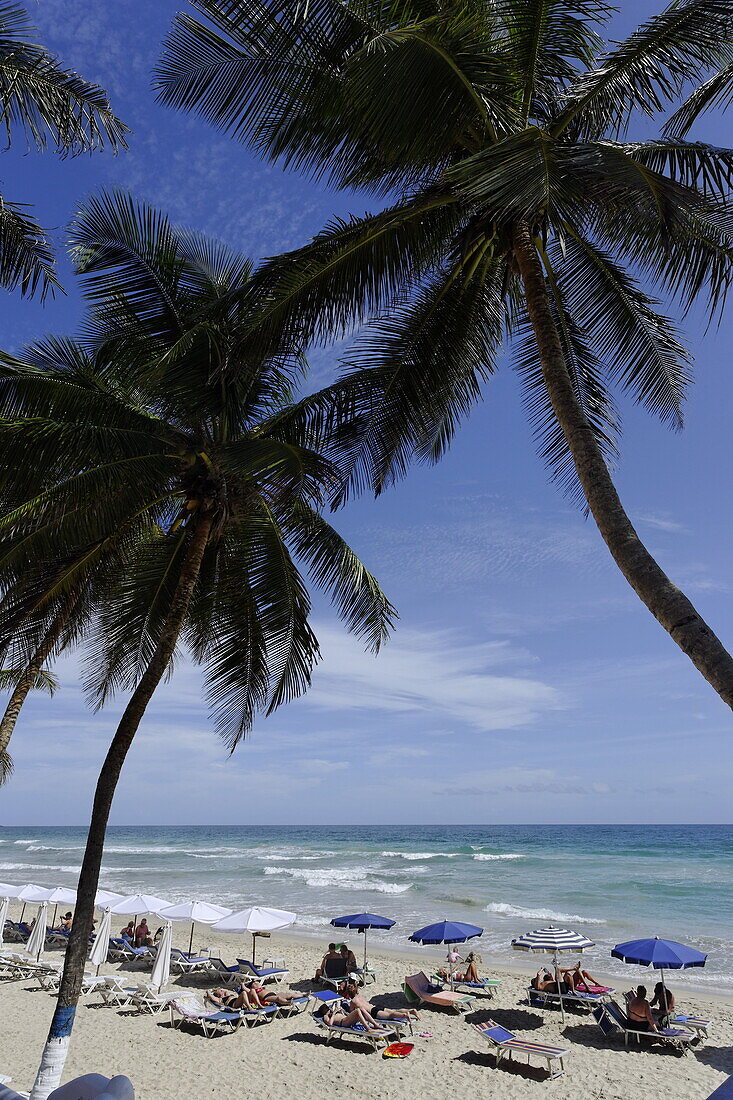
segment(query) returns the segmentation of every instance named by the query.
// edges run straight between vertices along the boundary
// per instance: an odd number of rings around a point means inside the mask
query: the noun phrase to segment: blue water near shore
[[[610,946],[620,941],[656,934],[683,941],[709,953],[707,968],[688,972],[684,979],[707,988],[731,990],[733,982],[733,826],[486,826],[302,827],[110,827],[100,885],[124,892],[151,892],[175,901],[191,898],[208,899],[235,908],[258,903],[297,911],[300,932],[325,935],[329,917],[364,910],[391,916],[399,923],[379,941],[390,947],[405,945],[410,931],[445,916],[478,924],[486,929],[479,949],[487,961],[526,962],[510,950],[511,937],[550,922],[583,931],[599,945],[587,958],[589,966],[631,978],[640,972],[609,959]],[[86,835],[81,828],[0,828],[0,881],[74,886]]]

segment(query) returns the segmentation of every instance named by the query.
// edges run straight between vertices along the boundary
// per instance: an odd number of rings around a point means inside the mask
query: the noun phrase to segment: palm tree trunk
[[[11,695],[0,723],[0,786],[7,782],[13,770],[13,764],[7,748],[13,734],[15,725],[22,707],[29,692],[34,685],[39,672],[54,648],[59,636],[71,614],[80,594],[79,589],[73,589],[49,627],[36,651],[19,678]]]
[[[108,819],[115,790],[123,764],[148,704],[171,660],[190,601],[212,526],[212,515],[204,514],[198,520],[183,561],[167,619],[154,653],[126,707],[101,769],[96,787],[89,829],[77,890],[77,900],[72,928],[69,937],[56,1007],[31,1096],[32,1100],[44,1100],[59,1083],[66,1058],[83,976]]]
[[[514,235],[514,253],[525,293],[529,316],[537,342],[544,379],[554,412],[566,438],[590,510],[601,534],[622,573],[639,597],[727,705],[733,709],[733,659],[682,591],[673,584],[643,544],[624,509],[586,417],[576,398],[566,366],[559,337],[552,316],[542,268],[529,226],[519,225]]]

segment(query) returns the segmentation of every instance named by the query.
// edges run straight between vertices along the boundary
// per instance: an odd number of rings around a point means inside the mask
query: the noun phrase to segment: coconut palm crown
[[[260,323],[311,337],[345,330],[372,317],[372,324],[348,355],[343,376],[310,410],[351,424],[351,461],[335,502],[367,486],[379,493],[416,460],[434,462],[444,453],[461,421],[482,395],[507,339],[541,451],[554,477],[572,494],[584,497],[615,560],[638,595],[729,705],[733,705],[733,661],[708,625],[647,552],[622,507],[608,470],[617,454],[619,423],[613,390],[625,391],[674,428],[679,428],[692,360],[653,292],[662,293],[686,310],[701,296],[713,315],[722,307],[733,271],[732,152],[673,135],[648,138],[649,121],[729,62],[733,7],[727,0],[679,0],[620,43],[606,48],[598,32],[613,10],[604,0],[309,0],[191,0],[200,15],[177,16],[155,77],[160,99],[173,106],[195,111],[271,160],[323,177],[339,188],[360,188],[390,200],[381,212],[328,225],[309,245],[267,266],[259,275],[265,307]],[[629,136],[642,117],[645,137]]]

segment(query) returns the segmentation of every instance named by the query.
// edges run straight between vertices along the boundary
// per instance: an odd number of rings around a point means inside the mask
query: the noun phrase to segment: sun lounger
[[[527,1054],[528,1064],[532,1057],[540,1058],[547,1063],[548,1079],[552,1080],[564,1074],[564,1059],[569,1052],[569,1048],[561,1048],[518,1038],[512,1032],[492,1021],[471,1025],[477,1033],[487,1041],[494,1052],[499,1067],[503,1058],[508,1055],[510,1061],[514,1053]]]
[[[217,957],[208,956],[208,965],[207,969],[215,973],[222,981],[226,982],[242,976],[242,973],[239,964],[235,964],[231,966],[225,963],[221,958]]]
[[[611,999],[611,995],[616,990],[610,990],[600,993],[587,993],[583,992],[562,994],[562,1003],[568,1007],[573,1006],[590,1012],[595,1007],[605,1003]],[[537,990],[529,986],[526,990],[530,1006],[539,1008],[554,1007],[560,1007],[560,994],[545,990]]]
[[[170,965],[171,969],[183,974],[206,970],[210,961],[208,956],[191,956],[178,949],[171,949],[171,960]]]
[[[699,1039],[707,1038],[711,1020],[681,1013],[672,1012],[669,1023],[676,1026],[678,1024],[693,1031]]]
[[[155,956],[155,951],[149,947],[145,946],[137,948],[127,943],[124,939],[117,937],[111,937],[109,942],[108,959],[111,961],[133,961],[137,960],[144,961],[153,960]]]
[[[313,1021],[320,1030],[326,1032],[326,1045],[330,1044],[334,1039],[342,1039],[350,1038],[369,1043],[375,1051],[383,1043],[389,1044],[395,1037],[400,1038],[401,1031],[391,1026],[393,1021],[386,1022],[375,1029],[368,1030],[363,1025],[345,1026],[341,1024],[327,1023],[322,1016],[323,1005],[332,1002],[339,1002],[341,998],[331,991],[315,992],[313,996],[319,1004],[317,1011],[312,1014]]]
[[[243,959],[237,959],[238,966],[241,974],[249,975],[258,978],[261,982],[272,981],[285,981],[290,973],[289,969],[275,967],[265,968],[259,968],[253,962]]]
[[[403,988],[407,999],[413,1003],[421,1003],[450,1008],[459,1013],[468,1008],[475,998],[471,995],[453,991],[445,990],[440,986],[431,983],[423,971],[411,976],[406,976]]]
[[[593,1009],[593,1015],[606,1037],[614,1035],[616,1031],[620,1031],[624,1037],[624,1042],[627,1047],[629,1038],[635,1038],[638,1044],[643,1039],[657,1041],[673,1047],[681,1054],[685,1054],[695,1037],[693,1033],[685,1029],[668,1028],[660,1029],[656,1032],[642,1031],[633,1028],[617,1002],[612,1000]]]
[[[485,992],[489,998],[493,998],[497,989],[501,986],[501,979],[484,979],[477,982],[470,982],[454,980],[452,984],[454,989],[465,990],[472,992]],[[450,984],[440,974],[431,974],[431,981],[437,984],[445,985]]]
[[[733,1076],[731,1076],[709,1095],[708,1100],[733,1100]]]
[[[181,995],[177,993],[161,993],[149,984],[138,985],[136,992],[132,994],[130,1002],[132,1006],[137,1008],[140,1014],[149,1013],[154,1015],[169,1007],[171,1001]]]
[[[105,976],[103,982],[97,986],[96,990],[100,995],[104,1004],[108,1006],[119,1007],[125,1007],[131,1003],[133,995],[137,992],[137,987],[124,986],[125,977],[121,975]]]

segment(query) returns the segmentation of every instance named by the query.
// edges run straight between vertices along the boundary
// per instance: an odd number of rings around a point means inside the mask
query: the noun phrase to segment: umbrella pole
[[[194,928],[194,922],[192,922],[191,927],[189,946],[189,957],[192,953],[192,944]]]
[[[57,914],[58,904],[56,904],[54,908],[54,913],[53,918],[51,923],[51,927],[55,929],[56,922],[56,918]]]
[[[256,947],[256,935],[253,931],[252,936],[252,960],[253,966],[256,965],[256,959],[255,955]]]
[[[364,984],[366,984],[367,964],[367,936],[368,932],[367,928],[364,928],[364,953],[363,974]]]
[[[566,1022],[565,1011],[559,971],[557,951],[554,951],[554,957],[555,975],[556,979],[560,1004],[562,1023],[563,1028]]]
[[[19,920],[19,923],[23,923],[24,912],[25,912],[26,903],[24,902],[22,906],[21,913]]]
[[[664,977],[664,968],[660,968],[661,978],[664,994],[664,1013],[665,1017],[669,1016],[668,1001],[668,996],[665,982]],[[668,1018],[665,1021],[665,1028],[670,1023]]]

